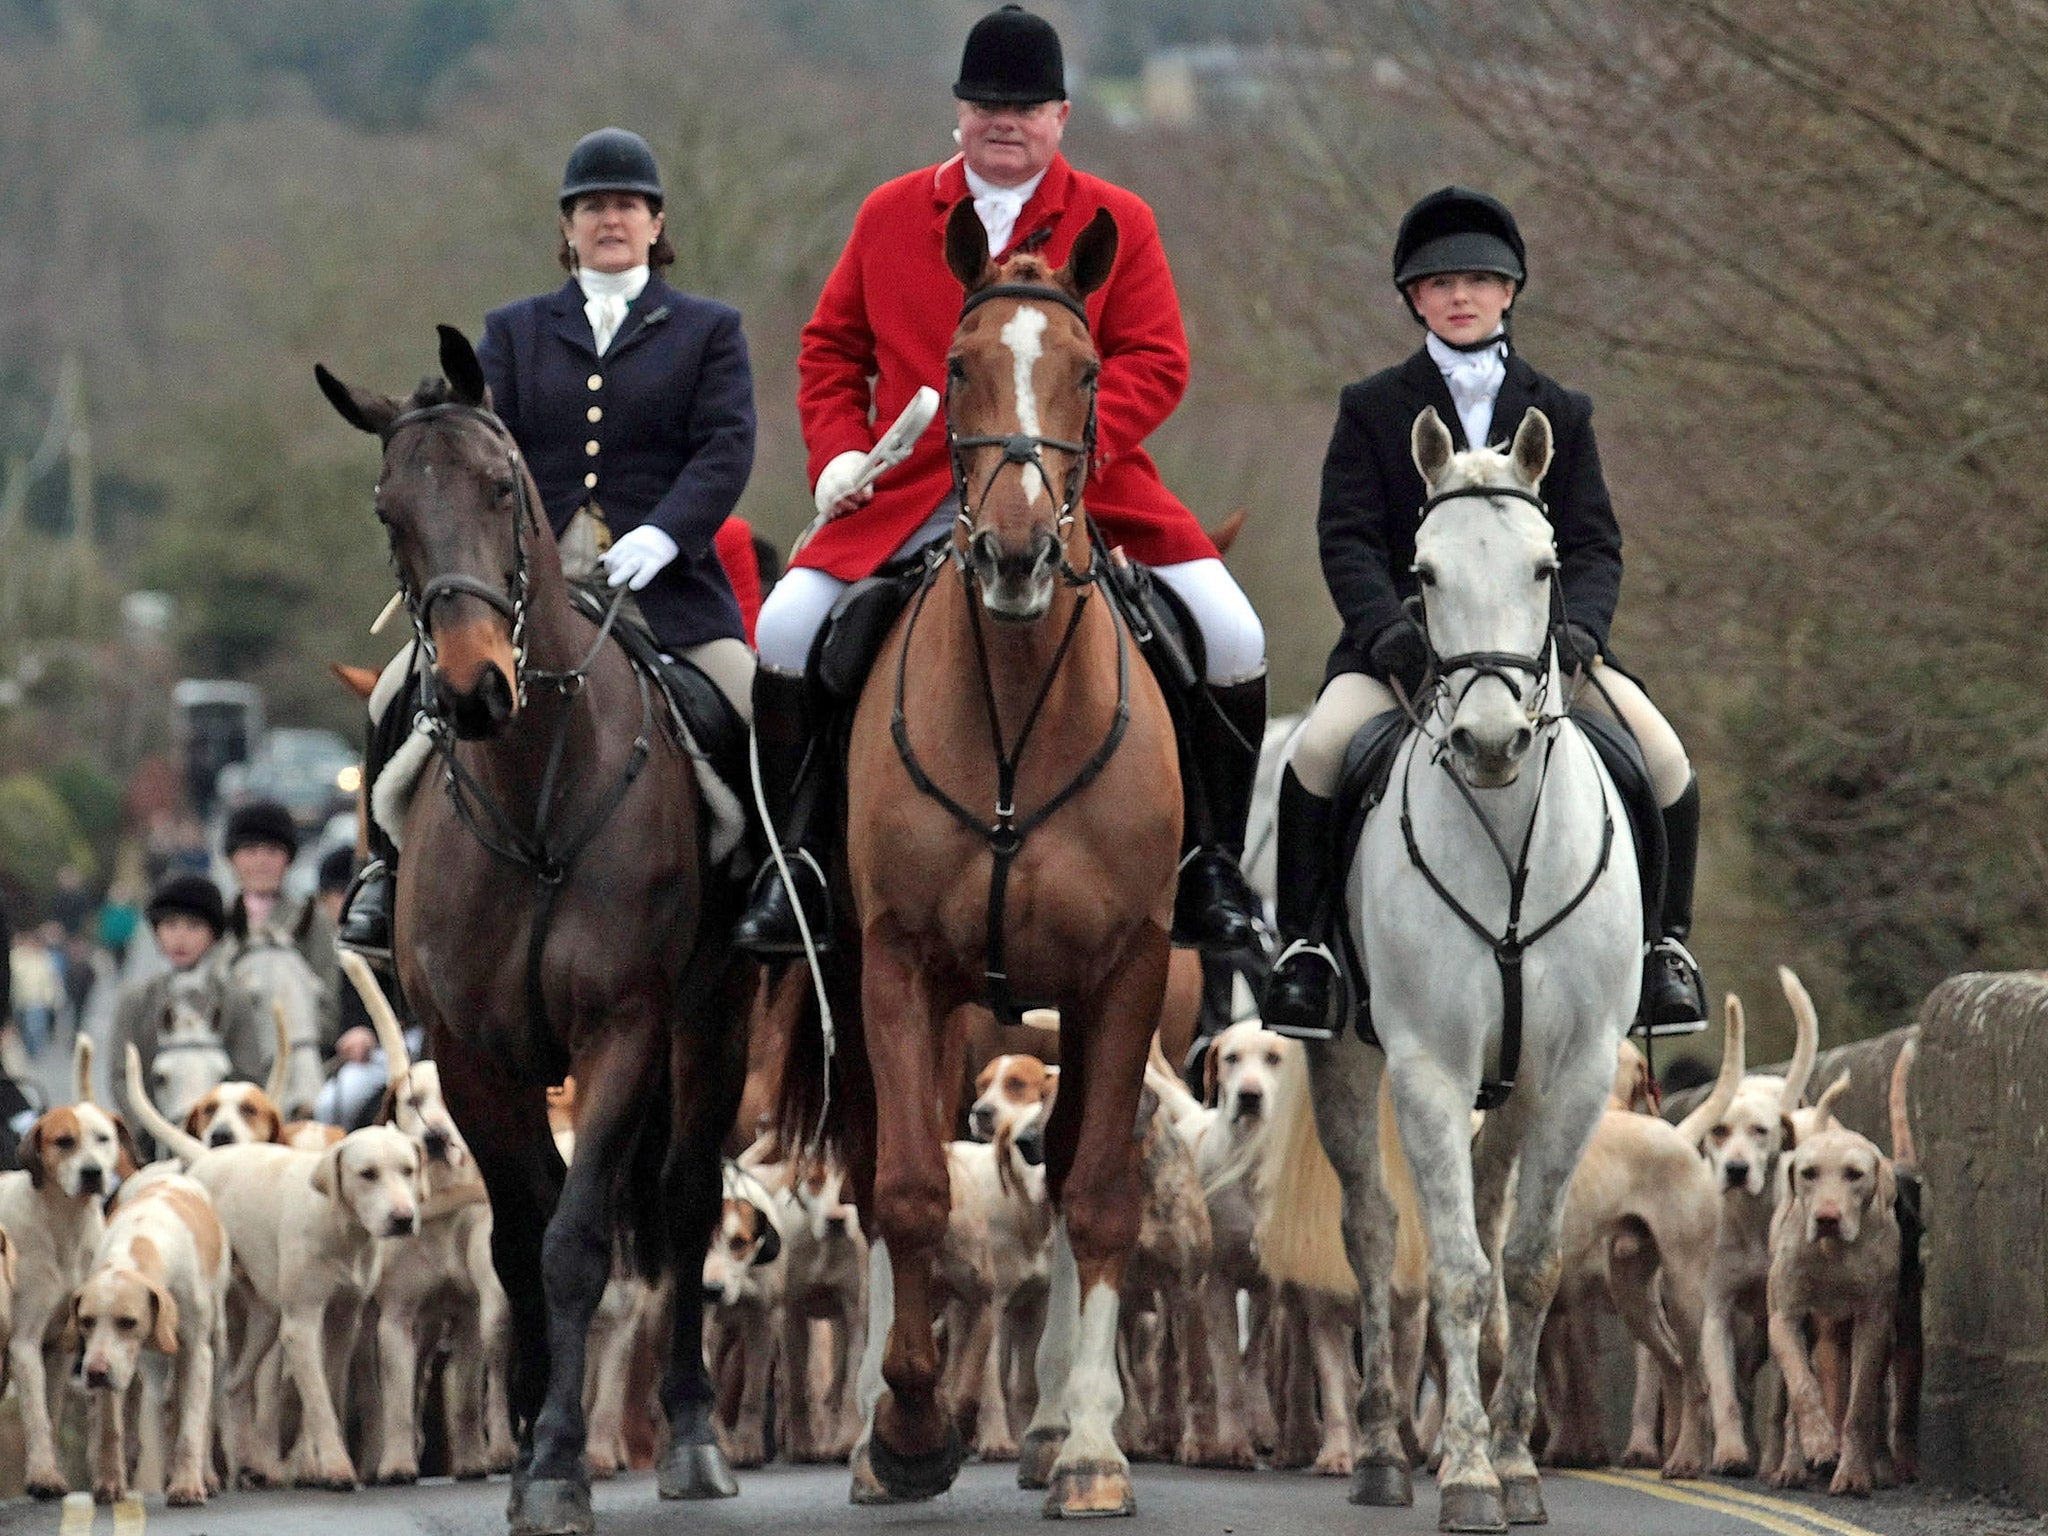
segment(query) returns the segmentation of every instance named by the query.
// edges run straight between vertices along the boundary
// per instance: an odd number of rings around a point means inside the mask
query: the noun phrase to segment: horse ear
[[[1434,486],[1446,470],[1454,449],[1453,439],[1433,406],[1426,406],[1414,421],[1411,432],[1411,452],[1414,462],[1426,485]]]
[[[310,898],[303,902],[291,933],[291,937],[294,947],[303,946],[312,930],[318,913],[318,903]]]
[[[238,895],[228,914],[227,937],[240,941],[246,941],[249,935],[249,921],[246,905]]]
[[[1551,425],[1541,410],[1533,406],[1527,409],[1515,435],[1511,452],[1517,471],[1532,488],[1540,484],[1552,459],[1553,443]]]
[[[342,382],[322,365],[315,363],[316,380],[324,394],[344,420],[361,431],[381,436],[399,413],[399,403],[391,398],[357,389]]]
[[[487,398],[487,389],[481,365],[469,340],[458,328],[443,324],[436,327],[440,340],[440,362],[443,373],[458,400],[467,405],[485,405]]]
[[[971,198],[963,198],[953,209],[946,226],[945,253],[948,266],[969,295],[995,281],[986,232]]]
[[[1107,208],[1098,208],[1093,218],[1075,241],[1066,264],[1055,276],[1056,281],[1082,299],[1100,288],[1109,278],[1119,248],[1119,231],[1114,217]]]

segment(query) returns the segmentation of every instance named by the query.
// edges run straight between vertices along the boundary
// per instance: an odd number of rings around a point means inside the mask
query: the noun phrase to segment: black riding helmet
[[[655,157],[647,142],[635,132],[608,126],[588,134],[576,143],[567,161],[558,201],[565,214],[578,196],[598,192],[625,192],[643,195],[657,212],[663,206],[664,198]]]
[[[1421,278],[1448,272],[1481,272],[1498,274],[1516,284],[1516,296],[1527,286],[1525,245],[1513,215],[1502,202],[1484,193],[1449,185],[1418,200],[1404,216],[1398,229],[1393,256],[1393,280],[1418,323],[1421,319],[1408,295],[1408,285]]]

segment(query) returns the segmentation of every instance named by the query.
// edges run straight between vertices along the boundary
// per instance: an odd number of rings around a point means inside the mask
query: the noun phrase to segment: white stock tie
[[[606,351],[622,325],[629,306],[639,295],[649,279],[649,266],[641,265],[619,273],[605,273],[579,268],[577,279],[586,299],[584,308],[591,327],[596,348],[601,357]]]
[[[1506,373],[1505,352],[1499,345],[1468,352],[1449,347],[1431,335],[1427,341],[1428,350],[1443,376],[1464,430],[1468,448],[1486,447],[1496,398]]]

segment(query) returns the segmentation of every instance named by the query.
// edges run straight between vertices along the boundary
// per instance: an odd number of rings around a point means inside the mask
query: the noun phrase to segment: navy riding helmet
[[[1527,282],[1525,245],[1513,215],[1502,202],[1484,193],[1449,185],[1418,200],[1404,216],[1398,229],[1393,256],[1393,281],[1406,300],[1408,286],[1418,279],[1448,272],[1481,272],[1497,274],[1515,283],[1517,298]]]
[[[658,211],[665,201],[655,158],[647,142],[635,132],[608,126],[585,136],[574,145],[567,162],[558,199],[565,213],[579,196],[600,191],[639,193]]]

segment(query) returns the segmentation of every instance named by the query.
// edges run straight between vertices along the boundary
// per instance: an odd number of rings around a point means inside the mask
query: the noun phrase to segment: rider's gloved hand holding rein
[[[648,523],[624,533],[599,559],[607,574],[607,585],[615,588],[623,584],[636,593],[643,590],[659,572],[674,561],[680,551],[676,541],[659,528]]]

